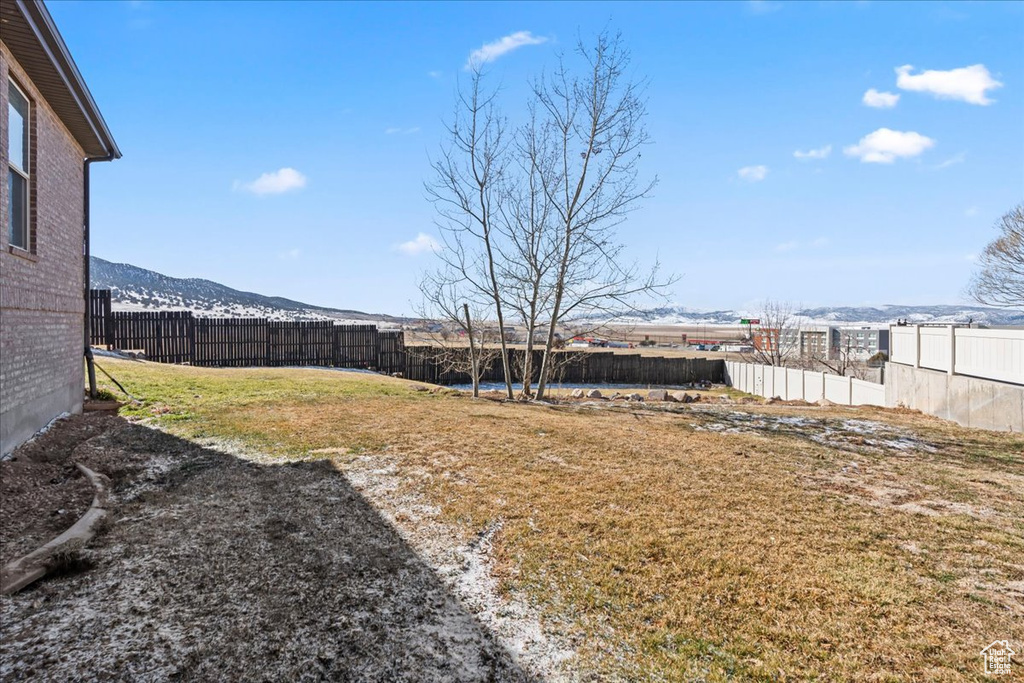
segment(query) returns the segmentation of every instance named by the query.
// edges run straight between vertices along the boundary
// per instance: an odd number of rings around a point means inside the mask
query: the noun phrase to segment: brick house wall
[[[7,453],[60,414],[81,411],[84,383],[83,360],[83,168],[84,150],[58,118],[4,44],[0,43],[0,143],[0,216],[4,217],[0,238],[0,453]],[[8,77],[31,99],[30,133],[32,140],[30,206],[34,235],[31,239],[31,255],[9,248],[7,222],[9,197],[7,147],[8,113]]]

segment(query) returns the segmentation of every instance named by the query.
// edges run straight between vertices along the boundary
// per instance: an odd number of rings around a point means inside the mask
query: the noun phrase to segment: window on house
[[[29,182],[30,176],[29,157],[29,103],[27,98],[13,83],[9,81],[8,134],[7,147],[9,168],[8,179],[9,212],[8,221],[9,245],[23,249],[30,250],[29,216]]]

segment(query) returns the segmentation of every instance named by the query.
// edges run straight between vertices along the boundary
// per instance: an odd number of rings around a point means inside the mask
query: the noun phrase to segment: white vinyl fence
[[[890,326],[890,362],[944,372],[950,375],[963,375],[1015,384],[1024,384],[1024,328],[981,329],[951,326],[908,326]]]
[[[797,369],[777,367],[731,361],[726,361],[726,382],[735,389],[767,398],[777,397],[787,400],[803,400],[814,403],[824,398],[841,405],[885,405],[885,386],[853,378]]]

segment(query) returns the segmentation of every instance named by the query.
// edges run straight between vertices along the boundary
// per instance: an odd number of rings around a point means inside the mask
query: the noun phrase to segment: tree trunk
[[[535,325],[531,322],[527,327],[527,343],[523,365],[522,384],[522,397],[527,399],[532,397],[532,377],[534,341],[533,337],[535,330]]]
[[[479,397],[479,390],[480,372],[473,334],[472,320],[468,304],[463,304],[466,320],[466,327],[469,340],[470,364],[471,369],[472,395],[475,399]]]

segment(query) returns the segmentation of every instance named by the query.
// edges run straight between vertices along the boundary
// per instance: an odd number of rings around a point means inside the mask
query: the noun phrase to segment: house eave
[[[2,12],[3,42],[50,106],[82,148],[87,158],[121,158],[121,153],[110,131],[50,14],[41,0],[14,0],[4,3]]]

